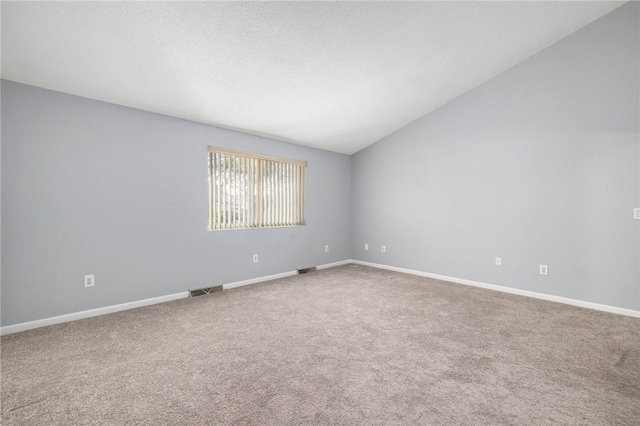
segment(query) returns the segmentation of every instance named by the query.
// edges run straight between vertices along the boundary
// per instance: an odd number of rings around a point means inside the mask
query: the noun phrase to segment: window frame
[[[263,229],[302,226],[306,226],[306,173],[307,161],[288,158],[271,156],[226,148],[213,146],[208,146],[208,162],[209,204],[207,229],[211,231],[232,230]],[[256,189],[253,197],[249,196],[252,204],[252,214],[257,223],[253,224],[247,224],[245,216],[246,212],[243,207],[243,222],[239,225],[230,223],[225,226],[215,226],[221,222],[214,222],[214,210],[228,212],[232,210],[225,208],[221,210],[217,207],[216,193],[221,194],[218,189],[220,185],[216,185],[214,175],[215,171],[213,162],[214,154],[233,157],[251,161],[258,167],[252,175]],[[290,205],[294,213],[300,219],[294,223],[281,223],[269,224],[273,219],[266,219],[265,208],[267,197],[264,192],[265,175],[264,170],[267,163],[271,166],[276,165],[280,167],[297,167],[296,171],[298,179],[297,193],[293,195],[298,205]],[[279,204],[271,205],[268,214],[272,214],[276,211],[282,211],[282,206]],[[281,177],[278,185],[286,185]],[[294,182],[290,174],[288,184]],[[294,191],[290,187],[288,191]],[[285,201],[279,199],[279,203]],[[271,198],[276,195],[270,194]],[[237,201],[239,196],[235,195]]]

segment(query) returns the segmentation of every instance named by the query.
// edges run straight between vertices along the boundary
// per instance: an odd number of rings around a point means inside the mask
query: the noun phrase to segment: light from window
[[[307,163],[302,161],[271,157],[228,150],[223,148],[209,147],[209,230],[218,230],[304,225],[305,189],[305,170]]]

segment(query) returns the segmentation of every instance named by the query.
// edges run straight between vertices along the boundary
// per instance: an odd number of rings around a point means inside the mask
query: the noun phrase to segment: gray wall
[[[188,288],[242,280],[353,257],[357,259],[640,310],[640,221],[631,220],[632,208],[640,206],[639,4],[628,4],[351,158],[344,156],[9,82],[2,80],[2,198],[1,323],[7,325],[184,291]],[[207,232],[207,145],[213,145],[308,160],[308,223],[305,227]],[[82,281],[84,274],[96,275],[96,287],[84,290]],[[550,265],[550,276],[538,276],[539,263]],[[494,256],[503,256],[503,267],[494,266]],[[260,264],[251,263],[251,254],[260,254]],[[388,253],[379,253],[383,243]]]
[[[2,293],[1,310],[3,326],[69,313],[185,291],[189,288],[238,281],[351,258],[350,211],[350,156],[294,145],[10,82],[2,81]],[[208,144],[277,156],[307,160],[307,225],[302,227],[207,232],[208,185],[207,166]],[[95,274],[95,288],[83,288],[84,274]],[[260,263],[252,264],[253,253],[260,254]],[[324,253],[324,244],[330,245],[330,253]]]
[[[632,309],[640,310],[640,221],[633,220],[633,208],[640,206],[639,98],[640,5],[636,3],[623,6],[486,83],[353,156],[353,255],[356,259]],[[549,276],[538,275],[538,264],[549,264]],[[503,256],[503,267],[494,266],[494,257]],[[385,255],[379,251],[382,244],[388,246]],[[369,243],[370,251],[364,251],[363,243]]]

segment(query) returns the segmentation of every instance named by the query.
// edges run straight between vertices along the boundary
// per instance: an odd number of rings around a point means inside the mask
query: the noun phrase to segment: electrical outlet
[[[381,246],[381,251],[382,253],[386,253],[386,246],[384,245]]]
[[[325,252],[329,252],[329,245],[325,245]]]
[[[640,220],[640,208],[634,208],[634,219],[639,220]]]
[[[495,263],[497,266],[501,266],[502,264],[502,258],[500,257],[496,257],[495,259]]]
[[[548,275],[548,266],[546,265],[539,265],[539,271],[540,275]]]
[[[95,283],[95,280],[94,275],[85,275],[84,278],[84,287],[93,287]]]
[[[258,254],[254,254],[253,257],[253,263],[258,263],[259,261],[259,259]]]
[[[368,243],[365,243],[364,246],[364,250],[367,251],[369,250],[369,246]]]

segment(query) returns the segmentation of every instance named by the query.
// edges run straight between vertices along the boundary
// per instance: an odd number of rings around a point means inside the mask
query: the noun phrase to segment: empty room
[[[0,424],[6,425],[640,425],[640,2],[591,1],[417,2],[95,2],[1,1]]]

